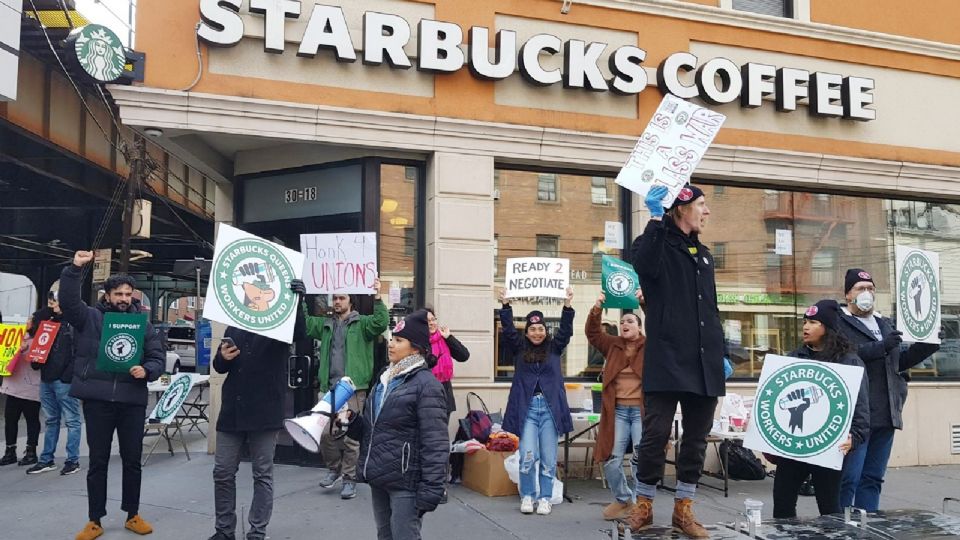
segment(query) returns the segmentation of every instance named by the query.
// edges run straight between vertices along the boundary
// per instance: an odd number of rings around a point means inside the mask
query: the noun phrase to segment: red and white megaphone
[[[349,377],[345,376],[333,387],[328,391],[312,410],[302,414],[295,418],[284,420],[284,427],[295,442],[308,451],[314,453],[320,453],[320,443],[323,432],[327,427],[332,417],[345,408],[348,402],[353,396],[356,390],[355,385]]]

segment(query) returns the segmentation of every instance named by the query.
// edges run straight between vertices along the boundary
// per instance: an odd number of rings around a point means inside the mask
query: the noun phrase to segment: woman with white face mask
[[[840,330],[853,344],[859,357],[864,362],[869,383],[870,427],[868,440],[849,453],[844,466],[840,492],[840,507],[854,506],[873,512],[878,511],[881,488],[892,446],[895,430],[902,429],[902,412],[907,393],[906,371],[923,361],[939,349],[938,344],[916,343],[909,346],[903,345],[901,335],[893,321],[876,313],[876,286],[872,275],[864,269],[854,268],[846,271],[845,284],[846,308],[841,315]]]

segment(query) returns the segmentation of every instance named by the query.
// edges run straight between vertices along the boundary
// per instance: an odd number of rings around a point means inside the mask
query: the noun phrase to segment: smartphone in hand
[[[237,346],[233,339],[230,337],[224,337],[220,340],[222,344],[226,344],[227,346],[236,348]]]

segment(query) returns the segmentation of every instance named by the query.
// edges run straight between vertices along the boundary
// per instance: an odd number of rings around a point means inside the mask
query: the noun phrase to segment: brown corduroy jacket
[[[601,416],[598,434],[594,451],[594,460],[599,463],[608,460],[611,454],[614,440],[616,396],[615,378],[629,365],[634,372],[642,378],[643,369],[645,336],[641,336],[637,343],[636,352],[628,357],[626,351],[628,341],[620,336],[611,335],[605,332],[601,323],[602,309],[593,307],[586,320],[585,331],[589,343],[600,351],[605,359],[602,375],[603,386]]]

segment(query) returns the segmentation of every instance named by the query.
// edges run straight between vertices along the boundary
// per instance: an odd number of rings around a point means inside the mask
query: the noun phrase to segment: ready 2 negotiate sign
[[[562,83],[565,88],[634,95],[647,88],[648,77],[642,65],[646,58],[646,50],[635,46],[620,46],[609,56],[608,67],[613,76],[607,80],[598,65],[609,44],[572,39],[566,41],[547,33],[537,34],[519,44],[516,30],[497,29],[492,60],[488,46],[492,29],[476,25],[466,31],[455,23],[424,19],[417,23],[416,69],[431,73],[454,73],[466,66],[476,78],[493,81],[506,79],[518,71],[533,86],[547,86]],[[712,106],[737,101],[744,108],[760,107],[765,96],[773,96],[778,111],[793,112],[800,100],[808,99],[810,113],[816,116],[845,118],[866,121],[876,119],[876,111],[867,107],[873,103],[874,79],[783,67],[750,62],[740,66],[726,58],[713,58],[701,64],[696,56],[687,52],[677,52],[666,57],[657,67],[656,83],[661,92],[685,99],[699,97]],[[284,55],[287,40],[285,21],[307,17],[308,23],[295,53],[302,58],[314,58],[323,50],[338,62],[352,63],[360,59],[366,65],[387,64],[394,69],[410,69],[414,64],[403,49],[412,38],[411,23],[399,15],[369,11],[362,16],[362,48],[355,47],[344,12],[341,7],[289,0],[249,0],[249,12],[263,16],[264,52]],[[211,46],[228,47],[238,44],[245,36],[244,20],[239,14],[243,0],[200,0],[201,22],[197,30],[198,38]],[[545,69],[540,60],[543,55],[562,55],[564,68]],[[695,84],[682,83],[680,74],[695,71]],[[304,69],[319,69],[305,64]]]

